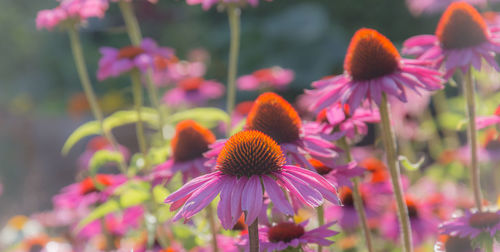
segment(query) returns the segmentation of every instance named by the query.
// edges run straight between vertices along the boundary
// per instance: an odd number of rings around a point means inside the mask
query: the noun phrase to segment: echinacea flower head
[[[38,30],[43,28],[50,30],[64,22],[69,22],[82,23],[86,22],[90,18],[103,18],[107,9],[109,4],[107,0],[61,0],[59,5],[53,9],[48,9],[39,11],[36,18],[36,23]]]
[[[464,215],[460,217],[457,217],[445,223],[440,226],[440,231],[444,234],[455,236],[463,238],[468,238],[473,239],[477,237],[481,234],[485,234],[493,239],[500,229],[500,211],[489,211],[477,212],[473,213],[467,210]]]
[[[155,184],[167,182],[176,172],[182,172],[183,181],[185,184],[188,180],[210,172],[210,168],[203,164],[208,160],[203,155],[203,153],[209,150],[209,145],[215,142],[215,136],[210,130],[191,120],[186,120],[177,124],[175,134],[171,142],[172,156],[164,163],[157,166],[151,175]]]
[[[436,243],[434,247],[434,252],[481,252],[481,248],[473,248],[471,239],[466,237],[462,237],[445,235],[441,235]]]
[[[275,67],[267,68],[258,70],[249,75],[245,75],[238,78],[237,85],[240,90],[246,90],[269,89],[277,89],[282,90],[289,84],[293,81],[294,77],[294,73],[291,69],[286,69],[276,66]]]
[[[261,250],[266,252],[279,251],[283,251],[289,248],[300,248],[304,251],[312,251],[310,245],[330,246],[334,242],[327,239],[339,233],[330,229],[330,227],[335,224],[335,222],[331,222],[311,230],[306,230],[307,221],[298,224],[293,222],[284,222],[277,223],[271,226],[263,226],[259,228],[259,238]],[[244,235],[242,239],[241,245],[246,245],[248,242],[248,235]],[[248,250],[248,246],[246,246],[246,251]]]
[[[209,100],[220,98],[224,95],[225,89],[224,85],[216,81],[212,80],[207,80],[203,78],[199,77],[190,77],[179,81],[176,87],[167,91],[163,97],[163,102],[168,105],[172,107],[187,106],[201,106]]]
[[[153,68],[155,63],[155,58],[159,56],[161,57],[168,58],[174,57],[174,52],[172,48],[158,46],[154,40],[149,38],[144,38],[139,46],[126,46],[119,49],[108,47],[104,47],[100,48],[100,53],[103,55],[99,61],[99,68],[97,72],[97,78],[101,81],[111,77],[117,77],[134,69],[137,69],[141,71],[146,71]]]
[[[429,63],[419,60],[410,60],[402,58],[396,48],[389,39],[373,29],[363,28],[357,31],[352,38],[344,62],[344,74],[329,78],[316,81],[311,85],[316,89],[307,91],[309,95],[316,97],[316,100],[309,109],[318,112],[337,103],[348,104],[351,111],[355,111],[363,102],[373,102],[380,104],[383,93],[395,97],[403,102],[407,101],[407,90],[412,90],[420,95],[420,90],[433,91],[442,88],[442,80],[438,71],[427,68]]]
[[[166,198],[165,203],[170,203],[172,211],[180,209],[173,218],[173,222],[181,218],[188,219],[205,207],[220,193],[220,200],[216,211],[224,229],[231,229],[244,212],[246,225],[252,224],[257,217],[262,211],[263,205],[263,196],[264,190],[276,208],[284,214],[293,215],[293,210],[291,205],[284,193],[283,189],[298,199],[302,204],[312,207],[316,207],[322,204],[324,199],[339,204],[335,189],[332,184],[316,173],[296,166],[285,165],[285,159],[279,145],[270,137],[261,132],[253,130],[247,130],[235,134],[226,141],[218,156],[215,168],[215,172],[195,178],[187,183],[181,188]]]
[[[471,66],[480,71],[483,59],[499,72],[500,68],[495,60],[495,54],[500,51],[500,45],[498,41],[498,37],[495,33],[495,28],[489,27],[483,18],[474,7],[464,2],[451,3],[442,16],[436,30],[435,35],[419,35],[411,38],[405,41],[403,52],[406,54],[414,55],[423,60],[429,60],[434,62],[436,68],[444,68],[445,78],[450,78],[457,69],[465,73]]]
[[[274,93],[269,92],[260,95],[255,101],[253,106],[247,118],[245,129],[253,130],[257,130],[266,134],[276,141],[281,147],[287,159],[287,164],[298,164],[307,168],[314,169],[304,154],[308,154],[313,158],[331,164],[333,159],[337,154],[335,150],[337,148],[328,140],[338,140],[336,139],[324,139],[320,127],[304,127],[300,118],[297,112],[285,99]]]

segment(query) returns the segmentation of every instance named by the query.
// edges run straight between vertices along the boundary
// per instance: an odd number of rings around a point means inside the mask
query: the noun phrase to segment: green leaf
[[[164,202],[165,198],[169,195],[169,191],[164,187],[160,185],[153,187],[153,196],[155,200],[156,203],[161,204]]]
[[[77,128],[68,138],[63,146],[62,151],[63,156],[67,154],[75,144],[83,138],[88,136],[102,134],[100,126],[98,121],[91,121],[85,123]],[[119,111],[112,114],[104,119],[103,126],[104,130],[109,131],[117,127],[137,122],[138,118],[137,112],[134,110],[128,110],[124,111]],[[147,107],[143,107],[141,113],[142,120],[151,127],[158,128],[158,115],[156,110]]]
[[[417,163],[411,163],[406,156],[399,156],[399,158],[398,159],[404,168],[409,171],[414,171],[418,170],[425,160],[425,158],[426,157],[422,156]]]
[[[150,192],[150,184],[144,181],[134,180],[130,180],[119,187],[115,191],[115,195],[120,195],[119,201],[121,207],[125,208],[137,205],[143,203],[151,197]]]
[[[124,162],[124,158],[122,154],[123,153],[107,150],[100,150],[96,152],[95,152],[91,159],[90,158],[89,166],[89,170],[91,174],[96,174],[98,169],[103,166],[110,163],[114,163],[119,164],[119,163]]]
[[[220,109],[214,108],[195,108],[193,109],[187,110],[175,113],[168,117],[166,121],[170,124],[176,124],[181,121],[186,120],[193,120],[208,128],[212,128],[218,125],[218,123],[222,121],[225,122],[229,122],[230,117],[226,112]]]
[[[438,118],[439,125],[446,129],[456,131],[457,127],[463,119],[463,116],[455,113],[447,112],[439,115]]]
[[[91,222],[98,219],[105,217],[107,214],[121,210],[118,202],[114,200],[108,200],[108,201],[102,204],[96,208],[88,215],[82,220],[79,222],[76,228],[77,232],[78,232],[84,227]]]
[[[230,135],[233,135],[243,130],[244,125],[246,124],[246,120],[244,119],[243,118],[240,122],[231,129]]]

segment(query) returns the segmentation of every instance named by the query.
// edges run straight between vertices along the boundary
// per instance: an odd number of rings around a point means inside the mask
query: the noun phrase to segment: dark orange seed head
[[[118,58],[123,59],[133,59],[137,56],[145,52],[142,48],[134,46],[128,46],[121,48],[118,53]]]
[[[449,6],[443,14],[439,22],[436,30],[436,34],[443,48],[448,49],[461,49],[476,46],[488,40],[488,31],[486,22],[478,11],[468,3],[464,2],[456,2],[449,5]]]
[[[178,84],[180,88],[186,91],[193,91],[198,90],[203,83],[204,81],[204,79],[199,77],[193,77],[182,80],[178,83],[180,84]]]
[[[345,71],[355,80],[363,81],[378,78],[393,73],[399,66],[400,54],[390,40],[375,30],[374,29],[362,28],[357,31],[352,38],[345,57],[344,66]]]
[[[240,177],[245,176],[250,177],[254,175],[262,175],[281,170],[281,168],[285,163],[285,159],[280,147],[273,139],[261,132],[253,130],[245,130],[230,137],[225,144],[217,159],[217,169],[226,174]]]
[[[469,221],[468,221],[470,226],[481,229],[489,228],[494,226],[500,222],[500,215],[495,212],[478,212],[469,217]]]
[[[173,151],[173,157],[175,161],[181,161],[179,162],[189,161],[201,157],[204,152],[208,151],[209,145],[213,143],[216,139],[214,135],[210,130],[191,120],[186,120],[177,124],[176,128],[176,132],[171,142],[171,146]]]
[[[301,225],[290,222],[286,222],[284,223],[280,223],[274,226],[270,227],[268,233],[268,237],[269,241],[277,243],[278,242],[289,242],[304,235],[305,231],[303,227]]]
[[[416,200],[412,197],[408,195],[405,196],[405,200],[408,210],[408,214],[411,219],[414,218],[418,218],[419,216],[418,206]]]
[[[85,195],[93,192],[97,192],[98,190],[96,185],[95,184],[93,179],[89,177],[85,179],[80,182],[80,190],[81,194]],[[94,178],[101,186],[106,187],[112,184],[112,180],[110,176],[106,175],[98,175]]]
[[[329,173],[333,170],[332,168],[328,167],[322,163],[322,162],[316,159],[309,159],[309,163],[314,167],[317,173],[323,176],[328,174]]]
[[[301,120],[296,110],[284,99],[280,96],[274,93],[269,92],[260,95],[256,100],[247,118],[246,125],[246,129],[260,131],[268,135],[280,144],[285,143],[293,142],[299,139],[301,127]]]

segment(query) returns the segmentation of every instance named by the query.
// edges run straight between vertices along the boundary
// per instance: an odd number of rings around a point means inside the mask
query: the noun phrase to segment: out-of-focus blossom
[[[500,211],[489,211],[487,210],[482,212],[476,212],[466,211],[464,215],[459,217],[456,217],[449,221],[442,224],[439,228],[441,233],[454,236],[473,239],[477,237],[481,234],[494,238],[497,234],[500,229]]]
[[[216,237],[217,241],[217,245],[220,251],[229,252],[239,252],[241,251],[238,246],[239,240],[238,238],[228,236],[219,234]],[[195,248],[189,251],[192,252],[214,252],[213,248],[211,244],[207,244],[206,246]]]
[[[155,84],[159,86],[164,86],[174,84],[179,82],[185,79],[194,78],[202,78],[206,72],[206,67],[205,63],[198,61],[188,61],[182,60],[180,61],[175,57],[166,58],[162,57],[156,57],[154,60],[153,75],[153,79]]]
[[[427,91],[434,91],[442,88],[441,73],[429,68],[429,61],[402,59],[396,48],[389,39],[373,29],[362,28],[355,33],[350,43],[344,62],[344,74],[330,78],[316,81],[312,84],[314,90],[307,90],[306,93],[317,98],[309,109],[318,112],[325,108],[334,106],[338,103],[348,104],[351,111],[355,111],[363,102],[374,102],[380,105],[383,93],[394,97],[403,102],[407,102],[407,90],[412,90],[420,95],[420,90]]]
[[[342,135],[333,135],[326,139],[319,126],[303,124],[298,114],[295,110],[288,102],[278,95],[274,93],[269,92],[260,95],[255,101],[253,106],[248,116],[244,129],[255,130],[262,132],[274,139],[280,146],[285,155],[287,164],[292,165],[298,164],[311,170],[315,170],[307,158],[309,156],[320,161],[329,166],[336,166],[333,159],[337,156],[336,147],[330,141],[338,140]],[[206,154],[212,157],[217,156],[224,143],[224,139],[215,143],[212,148],[213,150]]]
[[[432,14],[439,13],[446,9],[449,5],[454,2],[463,1],[465,0],[406,0],[406,3],[410,11],[413,15],[418,16],[422,14]],[[464,1],[472,5],[475,5],[482,8],[488,5],[488,0],[466,0]]]
[[[341,105],[339,102],[337,104],[323,110],[316,116],[316,122],[324,124],[324,131],[330,133],[334,131],[340,132],[350,139],[354,139],[358,135],[365,136],[368,132],[368,128],[367,123],[376,123],[380,121],[380,116],[378,110],[374,108],[368,108],[367,104],[362,107],[358,107],[355,111],[350,111],[348,104]]]
[[[416,95],[408,95],[408,103],[400,103],[395,99],[393,99],[391,109],[392,123],[394,130],[398,137],[405,139],[413,139],[423,141],[429,137],[425,133],[420,126],[420,119],[424,111],[426,111],[430,101],[430,93],[425,93],[420,96]]]
[[[44,28],[50,30],[57,26],[63,22],[67,21],[76,22],[86,22],[87,19],[96,17],[99,18],[103,18],[108,7],[108,0],[61,0],[59,5],[53,9],[48,9],[39,11],[37,15],[36,22],[37,28],[40,29]]]
[[[187,5],[196,5],[201,4],[203,9],[206,10],[210,9],[213,5],[220,4],[238,4],[242,6],[244,6],[248,4],[252,6],[252,7],[256,7],[258,5],[259,1],[260,0],[186,0]],[[268,1],[273,1],[271,0],[265,0]]]
[[[423,61],[430,61],[434,62],[435,68],[444,68],[446,79],[452,76],[458,68],[465,74],[471,66],[478,70],[481,69],[482,60],[499,71],[500,69],[495,59],[495,54],[500,51],[500,43],[496,28],[488,27],[482,16],[477,11],[474,7],[464,2],[457,2],[450,5],[443,14],[436,29],[435,35],[420,35],[412,37],[404,42],[403,53],[416,56]]]
[[[304,205],[312,207],[317,207],[322,204],[325,199],[335,204],[339,203],[334,186],[320,175],[314,172],[295,166],[285,165],[285,159],[279,145],[270,137],[258,131],[250,130],[236,133],[227,140],[218,156],[215,167],[216,171],[212,173],[198,177],[190,181],[181,188],[167,197],[164,203],[170,203],[172,211],[180,209],[173,218],[173,222],[181,218],[189,219],[205,207],[220,193],[220,199],[217,210],[218,216],[224,229],[231,229],[245,211],[246,213],[245,223],[248,225],[253,223],[257,216],[261,214],[263,206],[263,191],[265,191],[276,208],[284,214],[293,215],[293,208],[285,195],[283,189],[296,198]]]
[[[275,67],[262,69],[256,71],[249,75],[245,75],[238,78],[237,85],[240,90],[274,89],[282,90],[286,88],[286,86],[292,82],[294,78],[294,73],[292,70],[279,67]]]
[[[414,246],[418,246],[437,233],[439,221],[432,213],[431,208],[423,202],[418,201],[413,196],[406,195],[405,198],[406,204],[408,208],[408,214],[412,231],[412,239]],[[382,233],[388,238],[394,241],[399,241],[401,232],[400,227],[394,205],[394,210],[387,213],[382,221],[383,225],[381,225]]]
[[[440,235],[434,247],[434,252],[481,252],[481,248],[473,248],[472,246],[472,242],[470,238],[454,236],[444,235]]]
[[[134,0],[110,0],[113,2],[117,2],[122,1],[131,2]],[[157,0],[146,0],[149,2],[153,4],[155,4],[159,1]]]
[[[86,149],[79,157],[77,162],[80,169],[85,170],[89,168],[89,163],[94,154],[99,151],[102,150],[114,151],[114,147],[111,145],[107,139],[101,136],[98,136],[91,139],[88,143]],[[120,145],[118,146],[120,153],[124,156],[124,160],[128,160],[130,156],[130,151],[124,146]]]
[[[352,187],[351,179],[355,177],[363,175],[365,169],[359,167],[357,163],[353,161],[345,165],[337,165],[332,167],[324,165],[321,161],[314,159],[309,159],[309,161],[318,173],[324,177],[338,187],[347,186]]]
[[[500,104],[495,111],[493,115],[489,116],[481,116],[476,118],[476,124],[478,129],[482,129],[492,125],[500,125]]]
[[[165,47],[159,47],[153,39],[148,38],[144,38],[139,46],[127,46],[119,49],[108,47],[102,47],[100,50],[102,56],[99,62],[99,68],[97,72],[97,77],[100,81],[112,77],[117,77],[133,69],[137,69],[141,71],[146,71],[153,68],[155,64],[155,57],[171,58],[174,57],[174,53],[173,49]]]
[[[169,90],[164,94],[163,98],[163,102],[168,105],[172,107],[187,106],[201,106],[209,100],[220,98],[224,94],[225,88],[223,85],[216,81],[212,80],[206,80],[200,77],[190,77],[192,78],[187,78],[180,81],[175,88]]]
[[[175,134],[171,142],[172,152],[171,158],[164,163],[157,166],[151,175],[154,182],[154,184],[167,182],[176,172],[181,172],[183,181],[185,183],[189,180],[207,173],[212,169],[204,165],[207,160],[203,155],[203,153],[209,150],[209,145],[215,142],[215,136],[210,130],[191,120],[186,120],[177,124]]]
[[[336,222],[331,222],[311,230],[306,230],[307,221],[299,224],[292,222],[284,222],[278,223],[269,227],[267,226],[263,226],[259,228],[259,238],[261,250],[267,252],[278,251],[282,251],[288,248],[299,248],[303,251],[313,251],[311,245],[330,246],[334,242],[326,238],[329,238],[339,233],[330,229]],[[245,251],[249,250],[247,245],[249,242],[248,235],[244,235],[242,238],[241,246],[245,246]]]
[[[88,224],[81,229],[78,233],[78,237],[85,239],[89,239],[98,235],[103,234],[103,227],[107,230],[104,232],[117,237],[123,236],[127,232],[135,228],[139,227],[140,223],[144,216],[144,210],[142,206],[134,206],[126,209],[119,213],[111,213],[105,216],[102,221],[100,220],[96,220]]]

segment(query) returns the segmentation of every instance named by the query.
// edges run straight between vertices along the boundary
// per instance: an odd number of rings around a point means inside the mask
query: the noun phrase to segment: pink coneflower
[[[245,75],[238,78],[237,83],[237,87],[241,90],[274,89],[283,90],[289,84],[293,81],[294,77],[294,73],[292,70],[279,67],[275,67],[262,69],[256,71],[249,75]]]
[[[224,93],[225,89],[223,85],[213,80],[206,80],[200,77],[193,77],[182,80],[178,83],[176,87],[170,90],[165,93],[163,98],[163,102],[172,107],[177,107],[182,105],[193,106],[200,106],[207,102],[208,100],[220,98]]]
[[[425,204],[408,195],[405,198],[406,204],[408,208],[408,214],[410,221],[412,230],[413,242],[414,245],[417,246],[423,243],[427,239],[434,236],[436,234],[438,225],[439,223],[435,216],[433,216],[431,209]],[[393,213],[388,213],[382,222],[385,224],[380,226],[384,235],[385,236],[397,242],[401,233],[399,222],[398,223],[396,212]]]
[[[355,111],[364,101],[380,103],[384,92],[404,102],[407,102],[406,90],[413,90],[417,93],[421,90],[434,91],[442,88],[442,80],[438,71],[427,68],[428,63],[421,60],[415,60],[403,59],[391,41],[377,31],[372,29],[362,28],[355,33],[350,43],[344,62],[344,74],[315,82],[311,85],[316,89],[307,91],[308,95],[316,96],[317,100],[309,108],[317,112],[338,103],[348,104],[351,111]]]
[[[316,207],[323,203],[323,198],[337,204],[338,200],[335,189],[328,181],[316,173],[302,168],[285,164],[285,159],[279,145],[270,137],[258,131],[250,130],[237,133],[227,140],[218,157],[215,167],[216,171],[196,178],[190,181],[181,188],[166,198],[165,203],[171,203],[171,211],[181,208],[174,217],[173,221],[183,218],[188,219],[208,205],[220,192],[220,200],[217,211],[223,227],[228,230],[233,227],[240,217],[242,212],[246,213],[245,224],[252,224],[256,218],[261,212],[263,204],[263,189],[267,193],[274,206],[284,214],[293,215],[293,209],[283,192],[283,188],[307,206]]]
[[[499,72],[500,68],[496,62],[495,57],[495,53],[500,52],[500,44],[498,41],[497,36],[493,34],[493,30],[489,28],[484,20],[474,7],[464,2],[457,2],[450,5],[443,14],[436,29],[435,35],[421,35],[413,37],[405,41],[403,51],[405,54],[416,55],[419,59],[435,61],[436,67],[443,67],[445,72],[445,78],[451,77],[457,68],[465,74],[470,66],[480,70],[483,59]]]
[[[274,93],[263,93],[255,101],[254,105],[247,118],[245,129],[257,130],[268,135],[276,141],[281,147],[287,159],[287,164],[300,164],[301,166],[314,169],[305,156],[308,155],[328,165],[333,165],[333,158],[337,156],[336,148],[330,141],[337,140],[339,136],[335,139],[324,139],[320,127],[305,127],[296,111],[288,102],[278,95]]]
[[[481,252],[481,248],[473,248],[471,239],[467,238],[464,238],[455,236],[441,235],[438,240],[434,247],[434,252]]]
[[[368,128],[367,123],[375,123],[380,122],[380,116],[378,110],[374,108],[370,109],[365,105],[362,107],[358,107],[355,111],[351,112],[348,104],[341,105],[339,102],[337,104],[325,109],[321,110],[316,119],[317,123],[324,123],[324,131],[331,132],[337,128],[337,130],[344,133],[349,139],[353,139],[359,135],[366,135],[368,132]]]
[[[38,12],[36,20],[36,24],[38,29],[47,28],[45,29],[51,30],[63,22],[86,22],[87,19],[96,17],[99,18],[103,18],[108,7],[108,0],[60,0],[60,5],[53,9],[42,10]]]
[[[460,217],[457,217],[445,223],[440,226],[440,231],[444,234],[461,237],[463,238],[466,237],[473,239],[482,234],[492,237],[493,239],[500,229],[500,211],[491,211],[477,212],[473,213],[467,210],[464,215]]]
[[[215,136],[210,130],[191,120],[186,120],[177,124],[175,134],[171,142],[172,156],[166,162],[157,166],[151,175],[152,178],[155,184],[167,182],[176,172],[181,172],[183,181],[185,184],[188,180],[210,172],[210,168],[203,164],[208,160],[202,154],[208,150],[209,150],[209,145],[215,142]]]
[[[165,47],[159,47],[153,39],[148,38],[144,38],[139,46],[127,46],[119,49],[108,47],[102,47],[100,50],[102,56],[99,62],[99,68],[97,73],[97,77],[100,81],[112,77],[117,77],[124,73],[128,72],[133,69],[138,69],[141,71],[146,71],[154,66],[155,61],[153,60],[158,56],[166,58],[174,57],[174,53],[173,49]]]
[[[353,161],[345,165],[341,165],[329,166],[326,165],[320,161],[315,159],[309,159],[309,163],[313,166],[317,173],[321,175],[338,187],[347,186],[352,187],[351,179],[355,177],[363,175],[365,169],[359,167],[357,163]]]
[[[407,5],[411,13],[416,16],[423,14],[433,14],[442,12],[444,10],[451,4],[459,0],[406,0]],[[464,1],[472,5],[476,5],[480,7],[486,7],[488,4],[488,0],[466,0]]]
[[[122,1],[130,2],[133,0],[110,0],[113,2],[117,2]],[[155,4],[159,1],[157,0],[146,0],[149,2],[153,4]]]
[[[391,110],[392,120],[395,132],[398,137],[405,139],[425,141],[429,137],[429,133],[428,133],[420,127],[421,118],[424,113],[429,106],[430,98],[430,93],[425,93],[420,96],[412,95],[408,95],[408,103],[399,103],[393,98],[393,104],[398,104],[394,106],[391,106]]]
[[[198,61],[192,61],[180,60],[175,57],[155,57],[154,61],[153,74],[153,79],[155,84],[159,86],[164,86],[174,84],[179,82],[182,80],[195,77],[199,78],[203,77],[206,72],[206,66],[204,62]]]
[[[263,226],[259,228],[259,236],[261,251],[265,251],[269,252],[276,251],[282,251],[288,248],[299,248],[304,251],[313,251],[310,245],[314,244],[322,246],[330,246],[334,242],[327,239],[339,233],[330,229],[330,227],[335,224],[335,222],[331,222],[314,229],[306,231],[305,226],[307,225],[307,221],[299,224],[292,222],[281,222],[269,227],[267,226]],[[242,239],[241,245],[246,245],[248,242],[248,236],[243,236]],[[246,251],[248,250],[248,245]]]
[[[144,210],[142,206],[134,206],[136,207],[131,207],[124,210],[120,213],[113,213],[106,215],[103,219],[103,223],[101,223],[101,220],[97,220],[90,223],[83,227],[78,233],[78,238],[88,239],[103,234],[103,225],[106,230],[105,232],[111,235],[119,237],[125,235],[129,231],[135,228],[138,228],[141,222],[144,218]]]
[[[114,147],[109,142],[106,138],[101,136],[97,136],[97,137],[92,138],[88,143],[85,151],[79,156],[78,161],[78,167],[83,170],[88,169],[90,160],[97,151],[104,150],[114,151]],[[120,145],[118,147],[125,160],[129,159],[130,153],[128,149],[124,146]]]
[[[489,116],[478,117],[476,120],[476,124],[478,129],[482,129],[492,125],[496,125],[496,124],[500,125],[500,104],[495,111],[493,115]]]
[[[229,4],[233,3],[234,4],[238,4],[242,6],[244,6],[248,4],[252,6],[252,7],[256,7],[258,5],[259,1],[260,0],[186,0],[187,5],[194,5],[201,4],[203,9],[206,10],[210,9],[213,5],[220,4]],[[273,1],[271,0],[265,0],[268,1]]]

